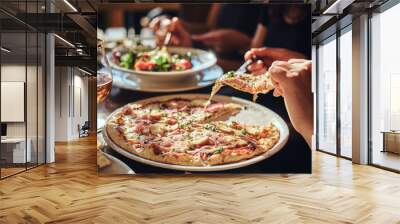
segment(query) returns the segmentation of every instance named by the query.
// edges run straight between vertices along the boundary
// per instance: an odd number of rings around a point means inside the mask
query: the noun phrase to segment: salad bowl
[[[205,70],[215,65],[217,61],[215,54],[211,52],[199,49],[178,47],[167,47],[167,50],[170,55],[186,55],[190,52],[190,60],[192,67],[184,70],[159,71],[147,71],[135,69],[133,65],[127,66],[121,66],[121,63],[116,62],[115,57],[115,52],[121,52],[122,55],[126,50],[120,47],[106,54],[106,55],[111,67],[116,70],[136,76],[141,79],[158,80],[177,80],[187,78],[191,78],[196,75]],[[105,64],[104,61],[103,59],[103,64]]]

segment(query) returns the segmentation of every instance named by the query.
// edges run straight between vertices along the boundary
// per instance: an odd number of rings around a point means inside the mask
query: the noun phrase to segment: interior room
[[[316,134],[317,138],[316,143],[317,150],[329,153],[355,162],[358,161],[385,169],[399,171],[400,157],[398,151],[398,102],[395,97],[398,90],[398,82],[394,65],[394,53],[397,48],[397,44],[391,44],[397,33],[389,34],[393,30],[390,28],[398,15],[399,6],[389,2],[369,11],[369,17],[365,22],[369,24],[368,29],[364,30],[354,26],[354,19],[349,18],[353,15],[341,16],[339,29],[333,30],[328,28],[320,33],[317,37],[313,39],[317,72],[316,70],[317,102],[316,119],[318,124]],[[365,155],[360,157],[358,150],[351,145],[354,141],[354,131],[360,128],[352,126],[353,122],[358,122],[354,116],[364,116],[366,125],[362,127],[367,131],[361,135],[356,134],[356,138],[362,138],[370,143],[364,146]],[[356,57],[365,57],[359,63],[366,63],[367,80],[363,77],[355,77],[354,73],[360,68],[354,67]],[[354,88],[364,88],[360,98],[355,97]],[[361,103],[367,103],[363,111],[351,110]],[[359,35],[363,35],[365,43],[360,42]],[[366,48],[360,50],[360,44]]]
[[[1,153],[0,178],[3,179],[47,163],[55,162],[55,144],[67,144],[71,141],[75,141],[94,133],[96,129],[94,95],[90,90],[94,88],[95,78],[95,56],[90,57],[91,45],[84,40],[82,34],[86,32],[77,24],[70,23],[70,27],[60,25],[64,19],[60,17],[50,19],[54,23],[44,25],[47,13],[51,11],[55,15],[62,10],[69,10],[68,5],[47,1],[2,1],[0,14],[1,18],[1,59],[1,134],[2,138]],[[65,36],[72,36],[68,42]],[[54,33],[50,38],[49,32]],[[92,51],[96,49],[94,44]]]
[[[266,68],[268,81],[275,80],[273,67],[280,61],[287,66],[300,63],[289,59],[301,59],[301,69],[294,77],[309,74],[310,83],[296,90],[309,92],[312,103],[310,132],[303,132],[291,112],[284,87],[274,82],[273,90],[252,101],[252,95],[247,93],[233,94],[226,85],[215,97],[216,101],[225,97],[246,103],[248,113],[227,124],[231,125],[249,119],[276,124],[279,135],[268,151],[236,163],[204,165],[204,157],[223,155],[226,145],[206,154],[198,153],[221,140],[211,138],[189,146],[187,150],[200,158],[203,165],[192,168],[183,164],[164,163],[134,154],[148,149],[134,146],[147,144],[143,137],[154,129],[122,128],[122,124],[135,122],[139,116],[140,125],[153,124],[157,129],[157,140],[164,139],[167,131],[155,125],[165,114],[185,111],[187,105],[159,114],[159,110],[170,109],[166,103],[146,111],[140,116],[136,113],[153,98],[162,100],[172,94],[202,94],[209,97],[214,84],[232,70],[243,76],[260,58],[245,57],[250,48],[272,48],[269,36],[275,29],[285,36],[294,27],[261,19],[268,14],[220,15],[222,8],[232,6],[227,3],[198,4],[191,12],[192,4],[169,2],[154,3],[123,0],[2,0],[0,4],[0,112],[1,133],[0,156],[0,223],[309,223],[400,223],[400,101],[396,98],[400,93],[400,71],[397,64],[400,34],[397,28],[400,17],[400,3],[396,0],[363,0],[267,1],[269,8],[305,5],[311,10],[309,31],[299,43],[309,45],[310,51],[287,58],[275,57]],[[214,61],[208,68],[194,72],[190,79],[173,79],[180,74],[191,76],[188,71],[196,69],[191,57],[172,56],[185,62],[183,68],[173,64],[156,71],[147,51],[136,53],[133,49],[143,43],[169,48],[177,47],[189,48],[207,56],[206,62]],[[199,34],[217,29],[218,18],[248,32],[248,39],[235,32],[225,37],[215,45],[200,41]],[[190,46],[176,39],[172,30],[173,16],[181,19],[189,34]],[[125,151],[109,133],[131,133],[136,131],[142,133],[122,138],[133,147]],[[164,156],[167,149],[185,141],[178,138],[166,145],[149,144],[155,154]],[[247,44],[229,57],[218,47],[233,43]],[[183,130],[194,123],[181,125],[186,118],[182,116],[164,121]],[[290,49],[297,35],[274,40]],[[242,144],[235,143],[240,150],[259,144],[259,138]],[[245,1],[241,7],[248,7],[258,13],[265,7],[247,5],[261,2]],[[294,17],[282,17],[287,24],[307,17],[295,13]],[[239,134],[248,138],[250,129],[242,128]],[[278,105],[284,105],[284,114],[278,114]],[[165,19],[166,30],[156,19]],[[207,126],[208,134],[218,128]],[[207,111],[210,101],[200,107]],[[120,50],[128,45],[133,52]],[[269,13],[271,17],[286,15]],[[187,60],[192,64],[186,70]],[[239,72],[244,63],[245,72]],[[288,75],[292,69],[283,69]],[[304,100],[302,94],[296,101]],[[226,133],[238,133],[229,129]],[[122,117],[114,119],[115,113]]]
[[[1,31],[1,109],[1,134],[2,138],[1,142],[1,178],[9,176],[38,166],[45,163],[46,157],[45,144],[45,75],[44,71],[45,63],[45,35],[32,28],[16,23],[11,31],[3,25]],[[7,14],[1,13],[2,20],[8,19]]]

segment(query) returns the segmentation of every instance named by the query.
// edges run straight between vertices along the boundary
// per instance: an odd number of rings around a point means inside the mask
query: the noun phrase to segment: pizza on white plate
[[[279,130],[272,124],[264,126],[240,124],[236,122],[226,121],[229,117],[234,115],[243,109],[241,105],[233,103],[209,102],[204,99],[186,99],[176,98],[163,101],[152,102],[143,104],[128,104],[111,116],[106,125],[106,131],[111,141],[126,151],[146,159],[164,163],[189,166],[207,166],[231,163],[241,161],[261,154],[272,148],[279,141]]]

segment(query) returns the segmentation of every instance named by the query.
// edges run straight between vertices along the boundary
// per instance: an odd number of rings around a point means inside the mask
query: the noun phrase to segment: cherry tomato
[[[147,70],[150,71],[155,69],[156,65],[157,64],[153,61],[148,61],[147,64]]]
[[[135,67],[136,70],[145,71],[147,70],[147,67],[146,62],[145,62],[141,60],[140,60],[136,62],[134,67]]]
[[[135,67],[136,70],[145,71],[149,71],[154,70],[155,66],[156,68],[156,63],[152,61],[146,61],[140,60],[136,62]]]
[[[192,65],[190,61],[186,59],[181,59],[177,61],[174,65],[174,67],[173,65],[174,70],[186,70],[192,68]]]

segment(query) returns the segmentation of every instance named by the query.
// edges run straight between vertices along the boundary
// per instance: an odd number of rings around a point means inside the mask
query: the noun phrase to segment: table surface
[[[10,138],[6,137],[8,138],[3,138],[1,139],[1,143],[14,143],[25,142],[25,138]],[[27,140],[29,141],[30,139],[28,138]]]
[[[381,131],[381,133],[388,134],[400,134],[400,131]]]
[[[236,169],[222,172],[223,173],[311,173],[311,150],[301,135],[296,132],[291,124],[282,98],[273,97],[271,93],[267,94],[261,94],[257,100],[258,103],[270,109],[278,114],[287,122],[290,132],[289,139],[285,147],[268,159],[252,165]],[[152,97],[164,95],[177,94],[190,94],[197,93],[210,94],[212,86],[189,91],[165,93],[152,93],[126,90],[114,87],[106,100],[98,105],[97,114],[99,124],[111,113],[125,104]],[[160,168],[147,165],[131,160],[123,156],[108,147],[107,152],[127,164],[133,170],[137,173],[184,173],[181,171],[177,171]],[[249,100],[252,100],[252,95],[237,91],[229,87],[223,87],[218,94],[221,95],[234,96]],[[221,64],[225,71],[232,70],[231,66],[226,66],[225,64]],[[218,61],[220,65],[221,60]]]

